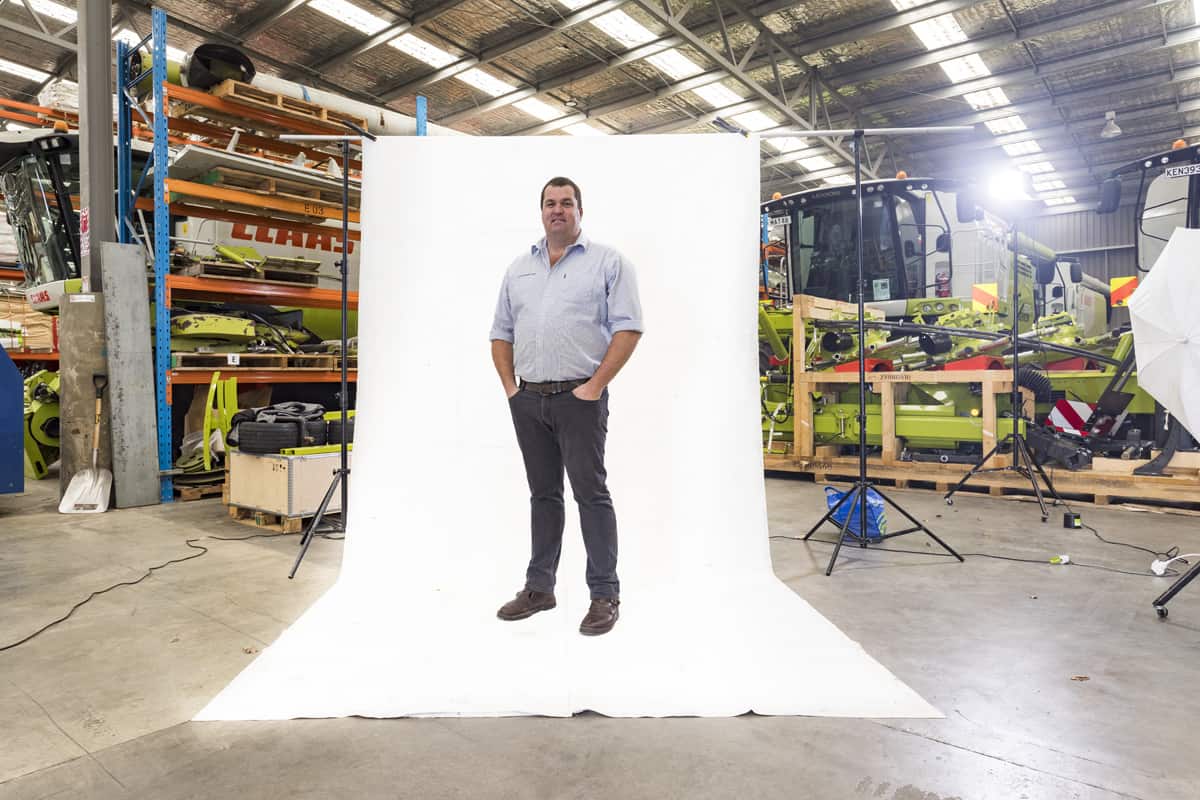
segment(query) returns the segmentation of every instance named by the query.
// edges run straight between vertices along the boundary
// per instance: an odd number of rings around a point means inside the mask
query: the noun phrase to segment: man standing
[[[497,612],[502,620],[520,620],[556,606],[554,590],[565,522],[563,474],[565,468],[577,506],[587,555],[586,577],[591,596],[591,606],[579,629],[585,636],[607,633],[618,620],[617,523],[606,481],[604,454],[608,413],[608,385],[631,356],[644,329],[633,267],[616,249],[589,240],[581,231],[582,205],[580,188],[568,178],[554,177],[543,187],[540,202],[545,237],[511,263],[503,279],[490,336],[493,360],[508,399],[531,494],[532,553],[523,590]]]

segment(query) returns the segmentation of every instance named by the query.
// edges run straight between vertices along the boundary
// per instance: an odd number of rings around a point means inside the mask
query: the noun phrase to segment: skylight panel
[[[1043,174],[1056,171],[1051,162],[1046,161],[1020,165],[1019,168],[1023,171],[1032,175]]]
[[[732,117],[732,121],[744,129],[751,131],[758,131],[778,126],[777,122],[761,111],[753,110]]]
[[[373,35],[389,25],[388,21],[369,12],[345,0],[311,0],[309,7],[368,35]]]
[[[456,56],[412,34],[406,33],[389,41],[389,45],[435,68],[443,67],[458,60]]]
[[[837,165],[829,157],[821,155],[797,159],[795,163],[799,164],[804,170],[811,172],[832,168]]]
[[[1026,130],[1027,126],[1019,115],[1013,115],[995,120],[990,120],[984,123],[992,133],[997,135],[1014,133]]]
[[[1033,186],[1034,190],[1039,193],[1059,190],[1067,188],[1065,182],[1059,179],[1052,179],[1043,181],[1034,181]]]
[[[945,14],[940,16],[918,22],[910,26],[911,30],[928,50],[935,50],[965,41],[968,37],[952,14]]]
[[[779,153],[784,153],[802,149],[808,146],[809,140],[802,137],[794,137],[790,136],[767,140],[769,145],[776,149]]]
[[[516,87],[476,68],[471,68],[459,74],[455,77],[493,97],[499,96],[513,91]]]
[[[678,80],[703,72],[702,68],[677,50],[672,49],[646,58],[646,61],[674,79]]]
[[[516,102],[512,105],[520,110],[529,115],[543,121],[547,121],[562,116],[561,112],[544,102],[536,98],[531,97]]]
[[[714,108],[721,108],[741,102],[744,98],[718,82],[693,89],[694,93]]]
[[[1049,198],[1045,198],[1044,201],[1048,206],[1061,206],[1075,203],[1076,199],[1072,196],[1060,196],[1062,197]]]
[[[593,136],[606,135],[605,132],[586,122],[579,122],[563,128],[564,132],[576,136]]]
[[[946,61],[939,64],[950,80],[955,83],[960,83],[977,78],[989,76],[991,72],[977,53],[967,56]]]
[[[32,81],[44,81],[50,78],[50,74],[6,59],[0,59],[0,70]]]
[[[990,89],[964,94],[964,100],[976,110],[982,110],[1009,105],[1010,100],[1001,88],[992,88]]]
[[[1004,151],[1010,156],[1017,156],[1028,155],[1041,152],[1041,147],[1034,141],[1026,141],[1003,145]]]
[[[39,15],[57,20],[64,23],[71,24],[77,22],[77,13],[75,9],[50,0],[30,0],[30,5]]]
[[[624,12],[617,10],[593,19],[591,24],[627,47],[633,47],[654,40],[656,35],[640,23]]]

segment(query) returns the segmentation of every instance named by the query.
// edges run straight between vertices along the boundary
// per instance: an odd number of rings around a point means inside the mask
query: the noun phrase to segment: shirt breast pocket
[[[560,281],[562,285],[561,298],[566,305],[578,311],[586,311],[590,315],[598,313],[603,296],[603,287],[597,276],[584,270],[565,271]]]

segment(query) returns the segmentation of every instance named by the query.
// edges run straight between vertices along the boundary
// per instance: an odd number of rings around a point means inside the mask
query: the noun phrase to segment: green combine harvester
[[[1116,379],[1129,400],[1120,413],[1128,431],[1152,432],[1156,406],[1122,367],[1132,363],[1132,338],[1128,330],[1110,329],[1109,286],[1083,273],[1078,263],[1025,236],[1017,237],[1018,298],[1012,299],[1013,240],[1008,225],[993,213],[973,207],[960,215],[959,196],[966,188],[956,181],[901,178],[864,182],[864,270],[868,324],[865,346],[868,371],[1011,369],[1010,316],[1016,310],[1021,338],[1019,383],[1034,393],[1040,423],[1061,399],[1098,405]],[[799,359],[805,371],[857,371],[856,202],[852,185],[801,192],[763,202],[764,232],[759,321],[764,452],[775,454],[793,453],[795,421],[794,370]],[[983,400],[980,384],[913,382],[903,386],[896,402],[895,433],[902,446],[901,459],[970,463],[981,455]],[[813,395],[813,431],[815,445],[858,445],[857,387],[853,385]],[[1153,443],[1139,434],[1121,439],[1099,435],[1088,443],[1096,454],[1145,457]],[[881,396],[868,392],[867,444],[877,447],[882,442]],[[1008,395],[999,395],[996,439],[1011,432],[1013,414]],[[803,317],[804,346],[799,353],[794,346],[795,296]],[[1089,463],[1090,455],[1076,454],[1062,463],[1075,467]],[[1079,450],[1080,441],[1061,443],[1064,451]]]

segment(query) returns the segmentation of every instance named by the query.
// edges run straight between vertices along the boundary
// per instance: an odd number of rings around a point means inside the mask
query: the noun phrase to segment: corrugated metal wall
[[[1085,272],[1107,282],[1109,278],[1136,274],[1134,242],[1135,238],[1134,205],[1125,205],[1115,214],[1101,215],[1091,212],[1081,212],[1040,217],[1032,221],[1032,234],[1034,238],[1062,254],[1078,257]]]

